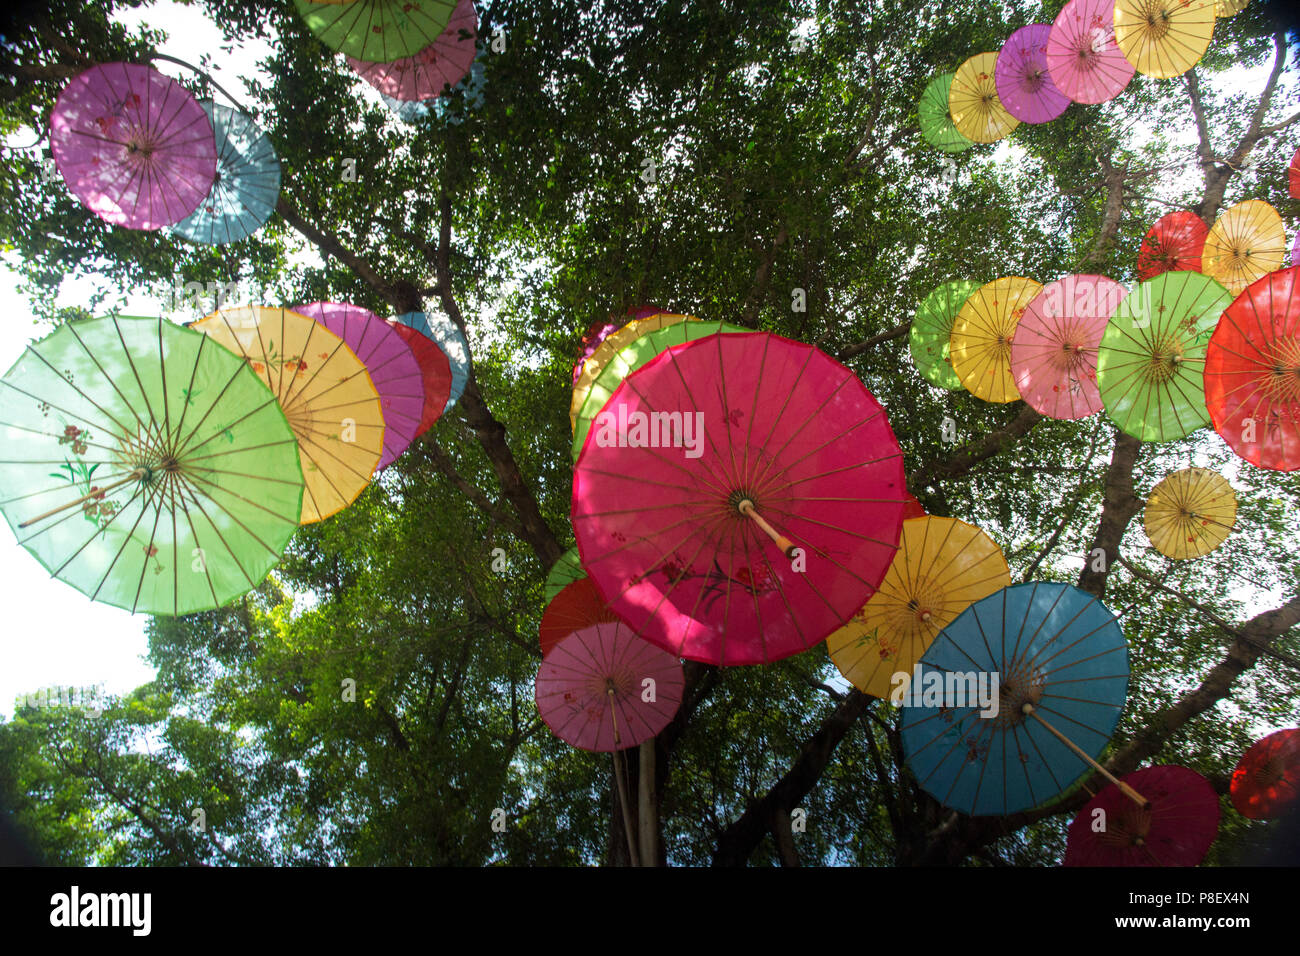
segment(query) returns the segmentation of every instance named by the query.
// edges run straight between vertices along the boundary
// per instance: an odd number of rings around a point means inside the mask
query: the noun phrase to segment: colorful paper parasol
[[[771,662],[813,647],[849,619],[878,587],[898,546],[905,490],[901,452],[882,408],[850,370],[811,346],[766,333],[714,335],[671,348],[627,377],[609,400],[575,467],[572,519],[583,564],[613,610],[641,636],[681,657],[725,665]]]
[[[1216,0],[1116,0],[1114,7],[1114,27],[1116,42],[1124,56],[1139,72],[1161,78],[1176,77],[1188,71],[1199,61],[1209,44],[1216,20],[1214,5]]]
[[[631,320],[621,327],[606,334],[592,351],[583,361],[581,370],[572,392],[570,414],[571,429],[576,429],[577,416],[586,398],[588,391],[607,363],[613,360],[621,350],[643,335],[683,321],[697,321],[695,317],[670,313],[656,313]]]
[[[280,192],[281,174],[279,160],[268,138],[247,115],[209,100],[200,102],[214,129],[217,152],[216,173],[210,191],[194,212],[171,228],[173,232],[193,242],[211,245],[220,245],[244,239],[260,229],[275,210]]]
[[[1061,583],[1033,582],[1007,587],[971,605],[937,636],[916,667],[912,681],[903,691],[902,739],[907,762],[921,786],[946,806],[971,815],[1005,815],[1040,804],[1072,783],[1108,742],[1124,704],[1129,670],[1125,636],[1111,612],[1089,593]],[[997,713],[983,718],[976,694],[983,680],[986,698],[996,702]]]
[[[931,145],[944,152],[954,153],[970,148],[974,145],[973,141],[960,133],[954,126],[949,108],[949,97],[954,74],[947,73],[935,77],[928,83],[919,100],[917,106],[920,129],[925,140]]]
[[[1268,274],[1252,284],[1225,309],[1207,347],[1205,374],[1206,404],[1214,427],[1239,456],[1259,467],[1290,472],[1300,467],[1300,267],[1294,266]]]
[[[582,353],[573,367],[572,382],[575,387],[580,377],[584,362],[607,336],[621,327],[623,323],[611,319],[592,323],[583,335],[581,342]]]
[[[911,492],[904,492],[904,502],[903,517],[904,521],[915,518],[928,516],[921,503]]]
[[[995,70],[996,91],[999,99],[1007,111],[1018,120],[1033,124],[1048,122],[1063,113],[1072,100],[1058,89],[1052,80],[1047,66],[1046,49],[1052,27],[1048,24],[1030,24],[1013,32],[997,55]]]
[[[1179,560],[1203,556],[1216,549],[1226,538],[1235,523],[1236,505],[1235,493],[1227,480],[1215,472],[1200,468],[1187,468],[1168,475],[1153,488],[1144,512],[1144,524],[1147,535],[1153,546],[1164,555]]]
[[[423,374],[412,351],[395,331],[370,311],[348,303],[314,302],[294,307],[293,312],[312,318],[340,337],[365,365],[375,389],[380,396],[385,425],[384,448],[377,469],[387,467],[403,453],[419,433],[424,406]]]
[[[1202,257],[1202,271],[1224,285],[1235,296],[1251,283],[1270,272],[1282,267],[1286,248],[1285,229],[1280,216],[1272,206],[1260,200],[1249,200],[1237,204],[1224,211],[1207,234]]]
[[[618,617],[610,611],[601,594],[589,578],[583,577],[565,586],[556,597],[550,600],[543,612],[539,628],[539,640],[543,656],[547,655],[556,644],[573,632],[601,623],[621,623]]]
[[[1046,50],[1049,73],[1058,89],[1077,103],[1098,104],[1114,98],[1127,86],[1135,72],[1133,65],[1124,57],[1115,42],[1113,17],[1116,4],[1110,0],[1070,0],[1061,9],[1053,23]]]
[[[351,0],[345,3],[323,3],[316,0],[295,0],[298,11],[311,31],[328,47],[360,60],[375,62],[391,62],[400,58],[414,56],[437,39],[450,21],[455,8],[455,0]]]
[[[215,609],[257,586],[275,565],[297,526],[304,488],[294,435],[272,392],[237,357],[204,336],[160,319],[116,316],[68,322],[28,348],[1,381],[0,430],[5,449],[0,468],[0,507],[18,539],[53,575],[94,599],[135,612],[175,615]]]
[[[1144,236],[1138,255],[1137,273],[1139,280],[1147,280],[1165,272],[1184,270],[1196,272],[1201,271],[1203,249],[1209,228],[1201,217],[1189,211],[1175,211],[1162,216]]]
[[[1246,8],[1250,0],[1215,0],[1215,14],[1217,18],[1225,18],[1234,16]]]
[[[950,341],[950,356],[953,369],[968,391],[986,401],[1004,404],[1020,398],[1010,366],[1012,340],[1017,326],[1025,309],[1042,290],[1042,286],[1033,280],[1019,277],[1004,277],[985,284],[973,293],[959,311],[953,325]]]
[[[308,317],[284,309],[253,306],[219,310],[192,326],[244,359],[275,394],[298,440],[305,487],[300,521],[304,524],[327,518],[352,502],[367,486],[384,447],[384,420],[378,395],[363,364],[338,335]]]
[[[631,747],[654,737],[670,722],[678,709],[684,684],[681,665],[675,657],[635,636],[628,627],[615,623],[599,623],[578,631],[561,640],[543,660],[535,684],[535,697],[541,717],[555,734],[578,749],[608,753]]]
[[[922,517],[904,521],[900,547],[879,589],[846,625],[827,638],[827,650],[840,673],[862,692],[884,699],[889,698],[896,672],[908,675],[937,634],[969,606],[1011,583],[1008,566],[1000,548],[978,527],[946,517]]]
[[[54,161],[70,190],[91,212],[112,224],[151,231],[173,224],[189,216],[209,194],[217,168],[217,152],[212,123],[196,99],[177,82],[145,65],[115,62],[95,66],[75,76],[60,93],[50,118],[50,137]]]
[[[422,434],[440,419],[448,403],[452,379],[449,360],[444,352],[431,340],[416,330],[393,319],[387,319],[387,323],[402,339],[411,351],[420,369],[423,383],[424,400],[418,433]]]
[[[451,387],[444,414],[458,401],[466,386],[470,367],[470,350],[465,337],[457,326],[446,316],[421,312],[413,312],[395,316],[396,321],[416,329],[436,344],[447,356],[451,372]]]
[[[1203,370],[1206,346],[1221,314],[1233,298],[1218,282],[1198,273],[1183,271],[1165,273],[1138,284],[1119,306],[1106,327],[1098,353],[1097,368],[1098,382],[1106,414],[1125,432],[1144,441],[1169,441],[1183,437],[1210,423],[1205,403]]]
[[[549,604],[567,584],[585,578],[587,574],[580,561],[578,550],[574,547],[564,552],[551,569],[546,580],[544,589],[545,599]]]
[[[952,368],[950,354],[950,340],[953,322],[971,295],[980,288],[980,283],[967,280],[956,280],[943,283],[926,296],[916,310],[909,332],[909,346],[911,354],[919,372],[930,383],[951,390],[964,389],[961,380]]]
[[[1293,198],[1300,199],[1300,148],[1293,155],[1288,167],[1288,189],[1289,195]]]
[[[998,97],[995,76],[997,53],[988,52],[969,57],[955,72],[949,94],[949,110],[953,124],[960,134],[975,142],[987,143],[1006,138],[1021,122],[1004,108]]]
[[[575,462],[580,454],[592,422],[604,407],[609,398],[627,375],[673,346],[717,333],[732,334],[753,331],[746,327],[721,323],[697,321],[682,321],[644,334],[633,340],[606,363],[589,387],[578,413],[571,448],[572,457]]]
[[[1218,797],[1208,780],[1196,772],[1181,766],[1160,765],[1138,770],[1121,778],[1151,802],[1147,809],[1137,806],[1115,786],[1104,787],[1083,809],[1069,827],[1063,866],[1195,866],[1202,861],[1217,836],[1220,813]]]
[[[359,76],[383,95],[405,102],[414,102],[436,98],[447,92],[467,75],[475,58],[478,20],[472,0],[459,0],[450,21],[437,39],[413,55],[388,62],[367,62],[352,56],[347,57],[348,64]]]
[[[1252,819],[1267,819],[1279,816],[1300,800],[1300,729],[1292,728],[1276,731],[1257,741],[1245,752],[1231,778],[1230,793],[1233,805],[1243,816]]]
[[[1103,408],[1096,380],[1097,350],[1110,317],[1127,293],[1121,284],[1100,275],[1070,275],[1044,286],[1042,292],[1029,303],[1017,325],[1011,351],[1011,367],[1017,390],[1028,404],[1044,415],[1059,419],[1079,419],[1096,413]]]

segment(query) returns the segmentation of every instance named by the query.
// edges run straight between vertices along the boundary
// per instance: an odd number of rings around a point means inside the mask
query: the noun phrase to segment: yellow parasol
[[[950,341],[950,358],[953,369],[969,392],[986,401],[1006,404],[1020,398],[1010,363],[1012,337],[1025,309],[1042,290],[1041,283],[1023,277],[1003,277],[983,285],[968,298],[954,321]]]
[[[1199,468],[1189,468],[1172,473],[1159,482],[1152,491],[1145,510],[1144,522],[1147,535],[1153,546],[1164,555],[1178,560],[1202,556],[1214,550],[1225,540],[1235,521],[1236,505],[1235,494],[1227,480],[1215,472]]]
[[[1215,14],[1217,18],[1222,18],[1231,17],[1242,11],[1248,4],[1250,0],[1216,0],[1215,5]]]
[[[1176,77],[1188,71],[1200,60],[1208,46],[1216,23],[1215,0],[1116,0],[1114,16],[1114,31],[1116,43],[1124,56],[1140,73],[1162,78]]]
[[[955,73],[949,93],[949,109],[954,126],[965,137],[975,142],[988,143],[1007,137],[1021,122],[1004,108],[997,94],[995,76],[996,52],[979,53],[967,59]]]
[[[605,366],[627,346],[641,336],[679,322],[688,320],[695,321],[695,317],[670,313],[657,313],[629,321],[621,328],[609,334],[585,360],[572,393],[570,413],[571,430],[576,430],[577,418],[590,389]]]
[[[878,591],[850,621],[827,639],[828,651],[841,674],[862,692],[888,700],[895,672],[908,674],[938,633],[971,604],[1011,584],[1008,565],[999,547],[979,528],[956,519],[928,516],[905,520],[899,549]]]
[[[247,306],[216,311],[193,325],[245,360],[274,392],[298,441],[305,486],[301,519],[303,525],[323,519],[346,507],[365,489],[383,451],[384,421],[379,397],[365,366],[339,336],[309,317],[281,308]]]
[[[1281,217],[1271,205],[1259,200],[1249,200],[1237,204],[1224,211],[1209,231],[1202,252],[1202,272],[1220,282],[1235,296],[1257,279],[1282,267],[1286,247],[1285,230]]]

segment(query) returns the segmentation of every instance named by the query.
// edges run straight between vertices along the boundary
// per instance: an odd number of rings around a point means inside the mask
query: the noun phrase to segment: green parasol
[[[1097,379],[1106,414],[1125,432],[1144,441],[1167,441],[1179,439],[1210,423],[1204,392],[1204,368],[1207,345],[1220,317],[1234,298],[1222,284],[1195,271],[1167,272],[1139,283],[1120,305],[1108,323],[1098,350]]]
[[[952,327],[957,315],[970,296],[981,287],[981,283],[967,280],[956,280],[943,283],[932,291],[917,308],[909,333],[910,351],[919,372],[930,383],[951,390],[960,390],[964,388],[960,378],[952,368],[949,352]]]
[[[298,11],[311,31],[328,47],[359,60],[371,62],[388,62],[415,55],[434,43],[446,28],[456,7],[456,0],[352,0],[346,3],[316,2],[312,0],[295,0]]]
[[[5,444],[0,466],[0,509],[23,545],[56,577],[96,600],[136,612],[176,615],[213,609],[256,587],[275,564],[299,523],[303,483],[296,438],[273,393],[243,361],[205,335],[156,318],[110,316],[69,322],[30,346],[0,381],[0,436]]]
[[[581,564],[578,548],[574,547],[563,553],[552,568],[548,575],[545,586],[545,600],[548,604],[569,584],[587,577],[587,573]]]
[[[959,152],[974,146],[973,141],[959,132],[953,122],[949,109],[949,95],[955,73],[946,73],[933,78],[922,93],[917,106],[919,122],[923,137],[931,145],[944,152]]]
[[[682,321],[639,336],[617,353],[615,357],[605,364],[589,388],[576,417],[571,451],[573,460],[577,461],[592,423],[622,381],[632,372],[671,347],[714,334],[753,332],[750,328],[729,324],[687,320],[684,316]]]

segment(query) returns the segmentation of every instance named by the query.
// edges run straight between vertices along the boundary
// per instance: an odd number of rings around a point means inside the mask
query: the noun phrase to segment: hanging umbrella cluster
[[[70,191],[93,213],[113,225],[142,230],[166,229],[196,244],[220,245],[245,239],[262,227],[276,208],[280,185],[280,163],[268,139],[247,115],[209,100],[200,101],[177,82],[147,65],[116,62],[96,65],[72,78],[59,96],[50,118],[50,141],[55,164]]]

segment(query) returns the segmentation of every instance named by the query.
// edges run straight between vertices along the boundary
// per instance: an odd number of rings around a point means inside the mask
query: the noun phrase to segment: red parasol
[[[574,632],[601,623],[620,623],[619,618],[610,611],[599,591],[589,578],[583,577],[567,585],[549,602],[544,611],[539,629],[539,638],[543,656],[547,655],[557,643]]]
[[[386,323],[394,329],[411,350],[421,371],[424,390],[424,403],[417,435],[422,434],[435,424],[443,414],[450,397],[452,378],[449,357],[432,340],[414,328],[401,323],[395,318],[388,318]]]
[[[1300,199],[1300,149],[1297,149],[1290,162],[1288,169],[1288,181],[1289,195],[1293,198]]]
[[[1246,751],[1231,777],[1230,792],[1233,805],[1242,815],[1252,819],[1266,819],[1279,816],[1300,799],[1300,729],[1292,728],[1277,731],[1259,740]]]
[[[1137,272],[1140,280],[1149,279],[1164,272],[1181,270],[1197,272],[1201,271],[1201,256],[1209,228],[1199,216],[1188,211],[1176,211],[1162,216],[1145,235],[1139,250]]]

